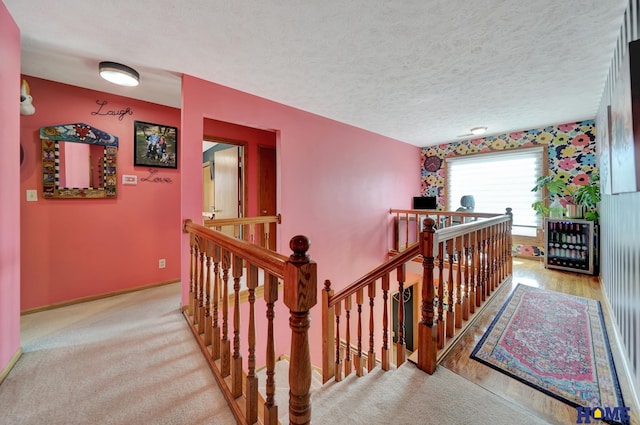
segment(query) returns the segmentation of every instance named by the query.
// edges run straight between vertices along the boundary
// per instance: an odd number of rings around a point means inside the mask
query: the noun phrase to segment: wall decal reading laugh
[[[98,110],[91,112],[91,115],[116,116],[118,117],[118,120],[123,120],[125,115],[133,115],[133,111],[129,106],[123,109],[117,110],[108,110],[103,107],[109,103],[106,100],[102,101],[97,99],[95,104],[98,104]]]

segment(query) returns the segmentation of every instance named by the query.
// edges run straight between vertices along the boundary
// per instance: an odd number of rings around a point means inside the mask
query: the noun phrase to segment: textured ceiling
[[[295,1],[277,0],[243,1],[199,0],[55,0],[2,0],[21,29],[23,74],[180,108],[180,77],[183,73],[225,85],[419,146],[458,140],[474,126],[487,126],[489,135],[590,118],[595,116],[622,21],[626,0],[538,0],[522,1],[490,0],[408,0],[404,1],[352,0]],[[98,78],[97,63],[103,60],[120,62],[139,70],[142,83],[136,88],[120,88]]]

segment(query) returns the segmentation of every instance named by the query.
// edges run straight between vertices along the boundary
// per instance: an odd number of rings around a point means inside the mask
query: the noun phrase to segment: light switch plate
[[[26,201],[30,202],[34,202],[38,200],[37,190],[26,190]]]
[[[138,179],[136,175],[122,175],[122,184],[125,185],[137,185]]]

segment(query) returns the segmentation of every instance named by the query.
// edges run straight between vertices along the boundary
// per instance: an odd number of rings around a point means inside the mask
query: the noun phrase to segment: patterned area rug
[[[582,298],[519,284],[500,310],[472,353],[471,357],[532,387],[573,406],[596,407],[615,407],[624,405],[619,384],[609,346],[608,338],[599,301]]]

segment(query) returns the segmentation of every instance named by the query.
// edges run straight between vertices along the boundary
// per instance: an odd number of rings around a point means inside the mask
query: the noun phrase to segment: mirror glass
[[[100,188],[104,187],[103,170],[103,166],[105,151],[105,147],[100,145],[93,145],[71,142],[57,142],[60,154],[59,159],[59,177],[58,186],[62,188]]]
[[[116,198],[117,180],[117,154],[118,138],[105,132],[82,123],[43,127],[39,131],[42,143],[43,179],[43,198]]]

